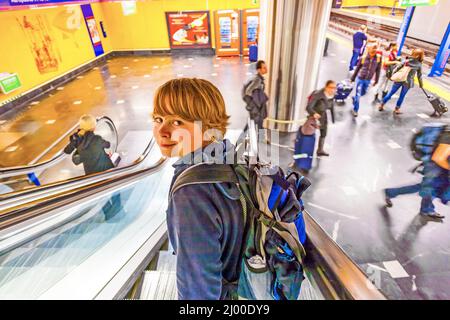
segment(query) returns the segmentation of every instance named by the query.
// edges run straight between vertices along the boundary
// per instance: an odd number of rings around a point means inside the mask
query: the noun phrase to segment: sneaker
[[[354,117],[358,117],[358,113],[353,110],[352,109],[352,114]]]
[[[385,200],[386,203],[386,207],[390,208],[393,207],[393,204],[391,199],[387,194],[386,190],[384,190]]]
[[[436,212],[428,213],[420,212],[420,216],[421,215],[425,217],[431,218],[442,219],[446,217]]]

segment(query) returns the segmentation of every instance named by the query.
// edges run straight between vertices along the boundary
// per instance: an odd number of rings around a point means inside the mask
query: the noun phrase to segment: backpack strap
[[[235,173],[230,165],[216,164],[211,164],[204,163],[190,167],[180,174],[176,179],[170,190],[170,199],[174,193],[183,187],[188,185],[205,184],[228,183],[238,183],[238,179]]]

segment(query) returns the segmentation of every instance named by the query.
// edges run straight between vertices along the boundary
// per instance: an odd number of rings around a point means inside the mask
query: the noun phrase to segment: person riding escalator
[[[105,149],[110,147],[110,143],[94,133],[96,126],[96,118],[91,115],[84,115],[80,118],[79,125],[79,130],[70,136],[70,142],[64,149],[64,153],[68,154],[72,154],[72,162],[76,165],[83,164],[84,170],[86,175],[98,173],[114,168],[114,165],[110,158],[106,152]],[[105,220],[108,220],[115,216],[121,209],[121,203],[120,194],[116,194],[104,205],[102,209],[105,215]]]
[[[80,127],[78,131],[70,136],[70,142],[64,149],[65,154],[71,154],[75,149],[75,152],[72,157],[72,160],[75,165],[83,164],[84,170],[86,175],[105,171],[114,168],[113,164],[105,149],[110,147],[110,143],[94,133],[96,126],[96,120],[94,116],[90,115],[83,115],[80,119],[79,125]]]

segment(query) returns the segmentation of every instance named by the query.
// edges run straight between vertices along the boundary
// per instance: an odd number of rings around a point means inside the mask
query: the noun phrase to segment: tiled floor
[[[310,175],[313,185],[305,196],[308,210],[321,225],[386,294],[391,299],[450,299],[449,265],[450,259],[450,207],[442,205],[438,200],[434,200],[438,212],[448,216],[444,221],[436,222],[419,216],[420,196],[410,195],[394,199],[394,208],[385,209],[381,189],[388,187],[401,186],[420,181],[421,175],[408,173],[417,163],[411,156],[409,145],[413,132],[421,127],[424,123],[438,120],[420,115],[430,115],[433,110],[418,87],[408,93],[403,109],[404,114],[395,118],[391,112],[396,101],[389,102],[386,112],[380,113],[372,102],[374,93],[370,92],[362,100],[359,118],[354,119],[351,114],[351,98],[342,106],[336,106],[337,122],[329,127],[326,143],[331,157],[314,160],[314,167]],[[347,77],[347,65],[340,65],[339,61],[350,57],[351,53],[331,42],[328,57],[324,58],[319,81],[320,86],[328,79],[342,80]],[[399,278],[393,277],[383,264],[390,261],[395,261],[392,265],[401,266],[409,276]],[[285,166],[292,161],[293,152],[283,147],[280,152],[281,164]],[[294,135],[289,135],[280,141],[284,145],[293,145]],[[450,124],[450,116],[446,115],[438,121]]]
[[[249,66],[244,65],[249,61],[238,58],[186,57],[121,57],[112,59],[103,66],[86,72],[82,77],[60,87],[30,104],[23,112],[18,113],[10,112],[0,117],[0,135],[8,134],[8,138],[2,138],[0,145],[0,164],[4,167],[26,165],[76,123],[82,114],[91,113],[97,116],[105,115],[111,117],[118,127],[119,134],[123,137],[128,130],[150,130],[148,121],[152,107],[153,94],[158,86],[177,76],[206,78],[217,85],[223,94],[231,117],[231,128],[240,128],[244,126],[246,113],[240,98],[241,84],[248,76]],[[13,142],[21,145],[15,152],[4,152]],[[12,132],[17,139],[9,139]]]

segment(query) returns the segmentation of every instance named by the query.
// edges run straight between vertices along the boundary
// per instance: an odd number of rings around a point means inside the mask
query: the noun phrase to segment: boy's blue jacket
[[[243,239],[244,225],[242,208],[239,199],[240,193],[236,186],[222,183],[216,184],[188,185],[178,190],[170,200],[167,212],[167,221],[169,237],[177,257],[177,279],[178,299],[189,300],[215,300],[223,298],[226,294],[222,284],[224,278],[230,283],[238,279],[238,267],[240,263],[240,255]],[[175,174],[171,184],[173,184],[177,176],[200,159],[204,162],[209,162],[219,160],[224,162],[227,152],[234,152],[234,148],[229,141],[225,140],[207,147],[218,147],[223,150],[211,159],[210,151],[198,150],[180,159],[174,164]]]

